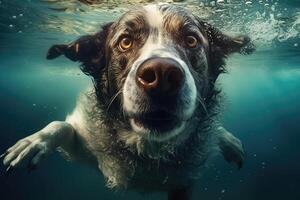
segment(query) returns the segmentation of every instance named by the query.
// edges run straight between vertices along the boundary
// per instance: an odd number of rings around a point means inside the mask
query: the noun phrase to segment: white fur
[[[151,5],[145,7],[147,17],[151,27],[158,29],[158,36],[149,35],[148,39],[140,51],[141,53],[140,57],[134,62],[124,84],[123,97],[123,105],[125,111],[134,113],[138,112],[138,108],[134,100],[137,99],[137,93],[138,87],[135,81],[135,75],[137,70],[141,63],[142,63],[148,59],[154,57],[169,58],[174,60],[178,62],[182,68],[184,72],[185,76],[185,82],[183,88],[190,91],[189,96],[183,98],[187,98],[187,102],[190,104],[183,108],[182,112],[183,118],[187,119],[192,116],[196,106],[197,91],[194,79],[186,63],[181,59],[179,57],[178,53],[168,46],[162,41],[163,23],[163,15],[155,5]],[[157,140],[166,140],[180,133],[184,128],[184,121],[178,127],[168,133],[165,133],[163,137],[153,138],[155,137],[147,137]],[[131,123],[133,130],[134,130],[142,135],[149,135],[150,131],[144,128],[135,125],[132,119]]]
[[[133,119],[130,119],[130,123],[134,132],[138,133],[142,137],[144,137],[152,141],[162,142],[170,139],[180,134],[184,129],[185,125],[185,121],[180,122],[173,130],[165,132],[162,134],[151,133],[151,131],[143,127],[136,125]]]
[[[144,8],[146,11],[146,17],[148,22],[151,27],[156,28],[160,30],[162,29],[163,25],[163,16],[161,12],[159,10],[157,5],[146,5],[148,6],[144,6]]]

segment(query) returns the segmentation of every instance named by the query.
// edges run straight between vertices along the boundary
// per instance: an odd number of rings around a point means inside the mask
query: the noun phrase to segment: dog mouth
[[[134,126],[140,130],[143,130],[149,132],[153,132],[161,134],[168,132],[176,128],[180,121],[180,119],[175,115],[165,111],[155,111],[157,112],[152,112],[139,115],[135,115],[131,117],[131,122]]]

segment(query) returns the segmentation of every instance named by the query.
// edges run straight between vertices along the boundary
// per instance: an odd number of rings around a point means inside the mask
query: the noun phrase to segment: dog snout
[[[164,96],[169,96],[178,93],[183,84],[184,78],[184,73],[179,63],[171,58],[152,58],[147,60],[141,64],[137,71],[136,79],[137,85],[141,88],[148,94],[152,96],[157,96],[155,95]]]

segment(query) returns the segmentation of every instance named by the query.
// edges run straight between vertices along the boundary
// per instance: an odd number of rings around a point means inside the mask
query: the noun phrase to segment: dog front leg
[[[241,141],[223,127],[219,127],[218,130],[218,145],[220,150],[223,155],[225,160],[229,162],[234,162],[237,164],[238,168],[241,168],[243,164],[245,156],[244,150]]]
[[[7,150],[1,157],[4,157],[3,163],[7,168],[6,172],[8,172],[17,167],[21,167],[27,165],[30,169],[35,168],[42,158],[54,151],[57,147],[61,147],[67,150],[71,150],[74,142],[75,132],[72,126],[66,122],[62,122],[56,121],[49,124],[41,130],[27,137],[20,140],[14,145]]]

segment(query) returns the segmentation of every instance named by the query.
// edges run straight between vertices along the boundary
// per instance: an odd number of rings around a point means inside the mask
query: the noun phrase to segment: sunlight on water
[[[135,4],[131,1],[105,1],[105,3],[100,3],[103,1],[86,1],[89,2],[98,2],[91,5],[89,3],[83,4],[77,1],[57,1],[53,0],[35,1],[24,1],[22,4],[15,0],[9,1],[2,0],[0,11],[1,23],[0,21],[1,34],[12,33],[25,34],[30,32],[30,38],[34,32],[36,34],[47,33],[49,39],[58,40],[62,40],[60,32],[71,38],[87,33],[93,33],[99,30],[100,25],[106,22],[112,21]],[[278,0],[253,2],[249,1],[226,1],[229,3],[224,3],[224,1],[210,1],[202,1],[188,0],[176,4],[186,7],[203,18],[214,24],[222,30],[232,34],[246,34],[251,37],[258,48],[268,48],[273,45],[287,41],[293,41],[295,48],[299,46],[298,42],[300,35],[300,13],[299,9],[293,7],[282,3]],[[173,1],[164,1],[168,3]]]

